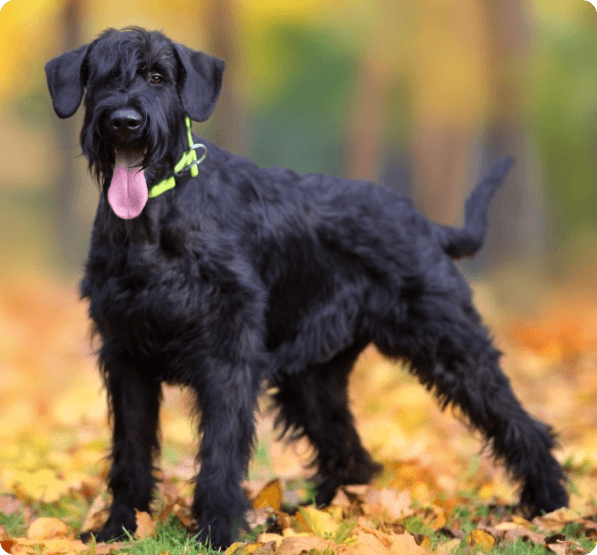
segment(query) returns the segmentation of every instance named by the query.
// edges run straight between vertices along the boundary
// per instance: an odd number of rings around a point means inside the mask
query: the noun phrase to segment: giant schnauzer
[[[529,416],[514,396],[488,334],[472,304],[471,292],[453,260],[476,253],[485,238],[487,205],[509,169],[512,160],[504,158],[480,181],[465,205],[465,225],[460,229],[433,224],[390,190],[368,183],[313,174],[299,175],[285,168],[263,169],[191,134],[191,120],[205,121],[212,113],[222,86],[223,61],[170,41],[162,33],[131,28],[107,31],[90,43],[51,60],[45,69],[55,112],[63,119],[73,115],[84,98],[85,114],[81,137],[82,150],[102,187],[81,292],[90,303],[89,314],[102,341],[98,356],[109,396],[113,433],[109,487],[113,497],[109,518],[95,538],[103,541],[136,529],[135,509],[148,512],[156,479],[154,462],[159,449],[158,418],[162,382],[189,386],[196,395],[202,440],[192,509],[198,537],[220,547],[231,543],[242,523],[247,504],[241,489],[254,438],[254,411],[263,384],[274,387],[273,399],[284,432],[307,437],[314,446],[318,505],[329,504],[340,484],[368,483],[380,467],[361,445],[348,404],[348,375],[360,352],[371,342],[386,356],[403,360],[443,406],[456,405],[484,435],[494,454],[521,485],[521,506],[530,516],[567,505],[564,472],[551,453],[556,438],[549,427]]]

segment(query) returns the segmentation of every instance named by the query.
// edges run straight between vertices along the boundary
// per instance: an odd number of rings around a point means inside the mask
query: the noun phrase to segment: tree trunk
[[[236,10],[231,0],[221,0],[217,2],[210,2],[205,4],[205,11],[202,15],[202,23],[210,37],[210,53],[223,59],[226,64],[222,89],[213,119],[213,126],[210,130],[214,142],[236,154],[247,155],[249,149],[246,139],[247,135],[246,131],[247,127],[246,115],[239,106],[239,96],[236,89],[239,83],[237,67],[239,56],[237,51]]]
[[[74,153],[78,151],[74,148],[78,143],[76,118],[70,118],[63,120],[56,119],[55,132],[60,161],[60,167],[55,192],[55,199],[56,231],[58,239],[59,256],[61,265],[65,270],[70,270],[79,265],[80,254],[77,249],[82,231],[78,223],[76,204],[78,181],[79,174]],[[64,5],[62,19],[62,32],[57,32],[58,36],[62,37],[61,53],[80,46],[80,34],[81,6],[79,0],[67,0]]]

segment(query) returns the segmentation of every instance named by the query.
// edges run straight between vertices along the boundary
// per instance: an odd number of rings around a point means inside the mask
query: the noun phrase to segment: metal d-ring
[[[185,172],[190,170],[193,166],[197,166],[202,163],[205,159],[207,155],[207,148],[204,144],[200,143],[192,144],[188,153],[191,150],[195,151],[200,148],[204,149],[201,157],[193,161],[187,166],[178,172],[175,172],[174,175],[178,176]]]

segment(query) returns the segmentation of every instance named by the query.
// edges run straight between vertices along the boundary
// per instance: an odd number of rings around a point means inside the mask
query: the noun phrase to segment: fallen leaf
[[[172,509],[173,514],[177,517],[184,527],[188,529],[193,525],[194,520],[192,516],[190,508],[185,506],[181,506],[180,504],[176,503]]]
[[[156,531],[156,524],[150,515],[146,512],[142,512],[135,509],[136,521],[137,527],[135,532],[135,536],[142,539],[155,535]]]
[[[360,529],[356,531],[357,549],[357,553],[360,555],[389,555],[394,552],[389,549],[392,544],[390,537],[386,537],[383,542],[373,529],[368,529],[366,530]]]
[[[537,518],[547,529],[554,532],[558,532],[566,524],[577,520],[581,518],[581,515],[577,512],[566,507],[564,507],[551,512]]]
[[[441,529],[447,522],[444,510],[440,507],[434,504],[428,504],[424,506],[421,517],[424,522],[436,530]]]
[[[279,546],[284,538],[282,535],[269,533],[262,533],[257,536],[257,541],[262,543],[264,544],[273,541],[275,542],[276,546]]]
[[[31,540],[42,540],[60,537],[66,537],[69,530],[68,526],[60,520],[56,518],[40,517],[33,522],[29,527],[27,531],[27,538]]]
[[[494,547],[496,542],[496,538],[492,534],[485,530],[481,529],[476,529],[471,531],[467,539],[467,543],[472,546],[478,547],[484,551],[488,551]]]
[[[456,552],[455,550],[460,547],[461,541],[462,540],[454,538],[442,544],[441,545],[441,549],[438,553],[448,555],[452,555]]]
[[[415,539],[412,535],[407,533],[401,534],[397,534],[391,533],[390,536],[392,553],[399,555],[424,555],[428,553],[426,549],[416,543]]]
[[[502,537],[509,541],[513,542],[517,539],[528,540],[537,545],[543,544],[545,540],[545,536],[513,522],[503,522],[490,529],[489,527],[480,527],[492,533],[498,537]]]
[[[252,504],[254,509],[260,509],[270,507],[275,510],[280,510],[282,505],[282,487],[279,479],[275,479],[266,484],[265,486],[257,495],[253,500]]]
[[[339,547],[330,540],[325,540],[315,536],[311,536],[307,537],[290,537],[284,538],[282,542],[278,547],[276,551],[277,555],[300,555],[304,553],[307,553],[311,550],[323,551],[327,549],[337,549]],[[340,555],[340,552],[336,552]]]
[[[301,507],[296,515],[296,519],[303,529],[321,537],[333,537],[337,532],[341,523],[333,519],[331,515],[326,512],[317,509],[313,507]]]
[[[389,518],[395,520],[402,519],[415,513],[411,508],[412,501],[410,493],[407,489],[400,491],[390,488],[386,488],[382,490],[381,489],[379,501],[381,505],[386,511]]]
[[[11,553],[15,555],[25,555],[36,554],[41,552],[48,555],[70,555],[84,553],[88,553],[91,548],[79,540],[57,539],[35,540],[16,538],[15,544],[12,548]]]
[[[244,546],[245,546],[245,543],[241,542],[234,542],[228,547],[224,553],[226,554],[224,555],[232,555],[238,550]]]
[[[93,501],[87,513],[81,529],[82,532],[96,530],[100,529],[107,515],[108,507],[108,503],[100,493]]]

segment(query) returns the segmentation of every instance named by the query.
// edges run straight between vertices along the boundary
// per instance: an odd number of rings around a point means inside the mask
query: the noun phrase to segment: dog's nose
[[[130,109],[121,109],[113,112],[110,117],[110,124],[113,130],[121,132],[131,132],[136,130],[141,126],[143,119],[141,115],[136,110]]]

